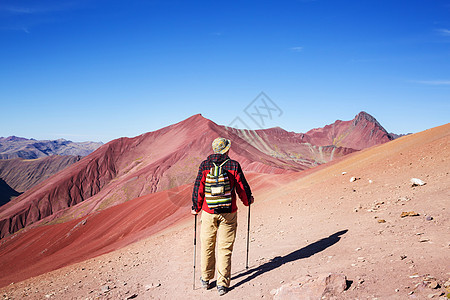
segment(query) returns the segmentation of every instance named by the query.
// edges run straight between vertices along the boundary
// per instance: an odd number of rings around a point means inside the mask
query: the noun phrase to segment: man
[[[218,138],[213,141],[212,146],[214,154],[209,155],[207,159],[201,163],[194,187],[192,199],[193,203],[191,214],[197,215],[203,209],[200,238],[201,242],[201,282],[203,288],[209,289],[209,283],[214,277],[216,264],[215,253],[216,238],[218,246],[217,269],[218,273],[217,286],[219,296],[226,294],[230,285],[231,273],[231,257],[236,234],[237,222],[237,215],[236,192],[245,206],[252,204],[254,200],[249,186],[238,162],[230,159],[228,153],[231,146],[231,141],[224,138]]]

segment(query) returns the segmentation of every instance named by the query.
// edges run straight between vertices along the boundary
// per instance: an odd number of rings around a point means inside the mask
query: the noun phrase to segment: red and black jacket
[[[233,212],[237,211],[236,198],[236,192],[239,196],[239,197],[246,207],[252,194],[249,186],[242,171],[240,164],[236,161],[229,159],[228,155],[224,154],[211,154],[206,160],[201,163],[195,183],[193,191],[192,200],[193,204],[192,209],[197,212],[203,210],[209,213]],[[205,200],[205,180],[207,175],[213,166],[213,161],[217,166],[228,159],[228,161],[224,164],[222,168],[227,171],[230,180],[232,199],[231,211],[222,211],[219,209],[211,210],[208,206]]]

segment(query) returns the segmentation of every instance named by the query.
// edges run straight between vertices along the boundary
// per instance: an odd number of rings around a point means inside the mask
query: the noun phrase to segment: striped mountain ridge
[[[180,122],[153,132],[149,132],[133,138],[120,138],[103,145],[94,152],[32,188],[12,201],[0,207],[0,238],[10,235],[25,227],[72,220],[145,195],[193,183],[200,163],[211,153],[211,143],[218,135],[232,140],[230,157],[240,162],[245,172],[271,173],[277,174],[301,171],[333,160],[355,151],[351,146],[355,140],[367,140],[370,146],[388,141],[379,137],[384,135],[376,132],[369,137],[362,137],[361,134],[368,134],[366,127],[377,129],[367,118],[354,124],[348,138],[342,140],[339,146],[328,143],[322,137],[319,144],[314,144],[317,134],[307,138],[308,134],[289,132],[279,128],[273,128],[253,131],[231,128],[219,125],[198,114]],[[334,133],[324,135],[330,137],[344,130],[338,130],[333,126]],[[348,127],[353,121],[339,122]]]

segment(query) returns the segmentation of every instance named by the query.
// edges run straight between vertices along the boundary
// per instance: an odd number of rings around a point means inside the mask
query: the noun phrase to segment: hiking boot
[[[226,287],[218,285],[217,288],[219,296],[221,296],[225,295],[228,291],[228,289]]]
[[[204,281],[201,277],[200,279],[201,283],[203,289],[208,289],[210,288],[209,279],[208,281]]]

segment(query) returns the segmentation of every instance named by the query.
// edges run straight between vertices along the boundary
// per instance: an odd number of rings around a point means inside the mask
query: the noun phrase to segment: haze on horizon
[[[332,123],[337,119],[350,120],[361,110],[374,116],[389,132],[400,133],[417,132],[449,122],[450,106],[450,0],[426,1],[348,1],[302,0],[278,2],[247,1],[239,3],[213,3],[205,1],[130,1],[78,0],[67,2],[52,0],[37,1],[27,0],[20,1],[6,0],[0,3],[0,108],[0,136],[19,136],[38,139],[54,139],[63,138],[75,141],[108,141],[123,136],[134,136],[178,122],[198,113],[219,124],[228,125],[238,118],[252,129],[279,126],[290,131],[303,132]],[[278,109],[270,121],[264,124],[253,122],[245,112],[260,92],[264,92]]]

